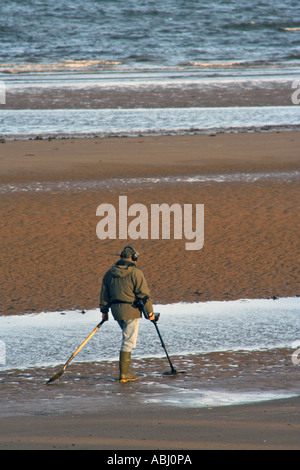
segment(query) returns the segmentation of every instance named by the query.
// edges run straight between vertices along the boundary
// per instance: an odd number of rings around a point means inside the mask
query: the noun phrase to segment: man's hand
[[[156,323],[157,322],[158,322],[160,315],[159,313],[155,314],[152,312],[147,316],[149,316],[149,320]]]
[[[102,313],[102,321],[108,321],[109,318],[108,313]]]

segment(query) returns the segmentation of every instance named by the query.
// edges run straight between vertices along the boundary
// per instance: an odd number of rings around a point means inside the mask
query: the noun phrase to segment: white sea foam
[[[163,184],[194,184],[201,183],[205,184],[216,183],[228,183],[243,182],[252,183],[258,181],[277,181],[290,182],[297,181],[300,176],[300,172],[296,170],[295,171],[273,172],[256,172],[248,173],[244,172],[229,174],[201,174],[190,176],[143,177],[137,178],[111,178],[100,180],[56,181],[21,183],[10,183],[0,185],[0,193],[16,193],[29,192],[38,193],[43,192],[101,190],[107,190],[115,188],[143,188]]]
[[[184,388],[186,389],[173,391],[176,393],[157,394],[153,393],[148,397],[144,399],[144,403],[149,404],[180,407],[189,408],[196,408],[209,407],[224,406],[242,404],[254,403],[285,398],[289,398],[296,395],[294,393],[270,391],[266,392],[256,391],[243,391],[235,392],[228,390],[221,390],[217,391],[213,390],[191,390]]]

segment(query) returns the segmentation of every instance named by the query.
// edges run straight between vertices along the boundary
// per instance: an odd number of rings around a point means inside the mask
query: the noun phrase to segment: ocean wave
[[[243,70],[248,73],[255,69],[265,69],[268,73],[273,70],[275,74],[280,70],[291,69],[298,67],[298,64],[290,61],[299,59],[299,53],[285,55],[280,63],[270,59],[263,59],[232,61],[210,61],[184,60],[172,65],[158,64],[154,56],[150,61],[149,56],[144,56],[137,59],[137,56],[130,56],[129,59],[136,59],[135,63],[130,63],[118,60],[67,59],[67,60],[48,62],[6,62],[0,63],[0,74],[7,75],[40,74],[42,75],[58,73],[72,73],[74,78],[78,72],[78,74],[86,73],[98,75],[99,80],[103,78],[100,72],[110,72],[121,73],[124,75],[134,73],[134,74],[161,73],[171,77],[177,73],[189,73],[193,71],[214,71],[218,74],[223,71],[239,71]],[[198,79],[202,78],[198,76]]]
[[[189,62],[183,62],[179,65],[190,67],[195,67],[202,68],[200,67],[207,68],[225,68],[238,67],[236,68],[247,66],[247,68],[250,64],[249,63],[237,62],[233,61],[223,62],[203,62],[191,61]]]
[[[97,60],[76,60],[71,59],[63,61],[50,63],[0,63],[0,73],[20,74],[21,73],[38,73],[61,72],[69,71],[69,72],[92,71],[97,71],[106,70],[115,66],[121,65],[123,63],[119,61]]]
[[[290,31],[294,32],[296,31],[300,31],[300,27],[282,27],[281,29],[284,31]]]

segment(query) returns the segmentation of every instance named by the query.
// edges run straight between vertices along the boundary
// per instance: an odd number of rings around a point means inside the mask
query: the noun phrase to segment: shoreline
[[[213,137],[220,135],[232,134],[236,135],[240,134],[265,133],[299,132],[300,128],[300,124],[288,125],[281,125],[265,124],[267,125],[242,127],[233,127],[223,128],[215,127],[204,129],[198,129],[194,128],[182,130],[166,131],[156,130],[150,131],[134,131],[114,132],[110,131],[101,133],[99,132],[81,134],[76,132],[72,133],[60,134],[51,133],[47,134],[34,133],[26,135],[24,134],[18,134],[8,135],[4,134],[0,135],[0,143],[15,141],[55,141],[90,139],[120,139],[164,137],[206,136]]]
[[[3,110],[2,114],[3,120],[1,144],[8,140],[37,140],[97,138],[118,138],[122,139],[136,137],[142,138],[153,137],[168,137],[202,135],[216,136],[220,134],[231,134],[267,132],[282,132],[286,131],[295,132],[299,131],[299,115],[297,106],[293,105],[286,106],[252,107],[213,107],[167,108],[105,109],[33,109]]]

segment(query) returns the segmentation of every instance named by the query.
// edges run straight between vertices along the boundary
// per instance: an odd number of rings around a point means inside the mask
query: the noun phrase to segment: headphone
[[[123,250],[120,256],[122,258],[126,258],[130,257],[127,255],[130,255],[132,259],[132,261],[137,261],[138,259],[139,254],[134,248],[130,246],[126,246]],[[132,253],[128,253],[129,250]]]
[[[133,261],[137,261],[138,259],[138,255],[139,255],[135,250],[134,252],[131,256],[131,257]]]

